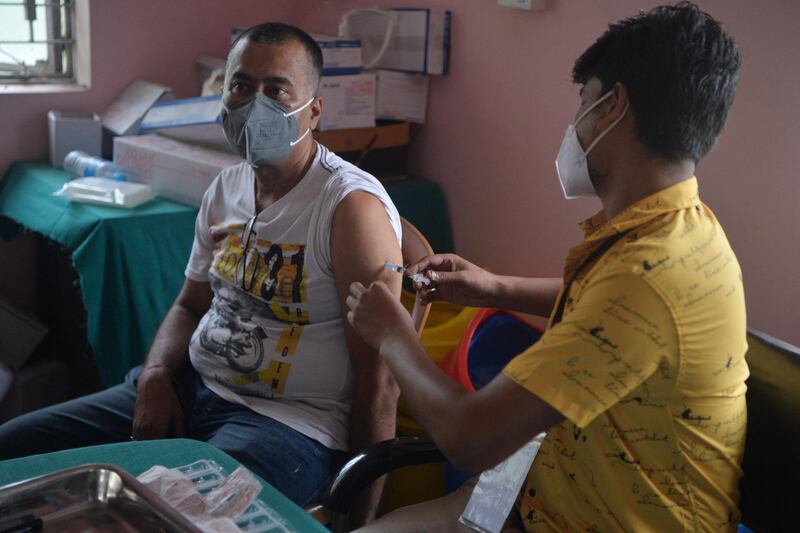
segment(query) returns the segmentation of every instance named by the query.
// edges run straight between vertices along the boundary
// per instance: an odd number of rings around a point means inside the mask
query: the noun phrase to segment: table
[[[127,371],[144,359],[156,330],[183,285],[183,271],[189,256],[197,209],[159,198],[134,209],[126,209],[68,202],[65,198],[52,196],[69,178],[68,174],[41,162],[15,163],[0,185],[0,217],[5,217],[3,232],[9,234],[10,221],[53,240],[72,251],[72,260],[79,277],[83,302],[88,316],[88,337],[102,382],[107,386],[120,383]]]
[[[117,465],[136,477],[156,464],[172,467],[182,466],[201,459],[213,460],[222,467],[228,475],[240,465],[236,460],[224,452],[206,443],[189,439],[168,439],[164,440],[127,442],[87,447],[32,456],[0,462],[0,486],[75,466],[90,463],[104,463]],[[324,532],[329,531],[265,481],[254,474],[263,486],[259,498],[283,516],[292,527],[301,532]]]
[[[18,226],[39,233],[72,251],[72,261],[78,274],[83,302],[88,317],[87,334],[103,385],[110,386],[122,382],[126,372],[144,360],[158,326],[184,283],[184,271],[191,249],[197,208],[159,198],[133,209],[116,208],[69,202],[53,195],[69,178],[68,174],[43,162],[16,162],[0,184],[0,232],[9,235]],[[437,252],[454,251],[447,208],[441,191],[436,184],[420,177],[384,183],[398,211],[423,233]]]

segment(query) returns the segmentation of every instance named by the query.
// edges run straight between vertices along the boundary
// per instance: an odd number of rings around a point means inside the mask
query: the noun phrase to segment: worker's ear
[[[627,89],[622,83],[616,82],[611,90],[612,95],[599,105],[598,115],[601,117],[595,122],[595,130],[599,132],[605,131],[618,121],[629,108],[629,103]]]

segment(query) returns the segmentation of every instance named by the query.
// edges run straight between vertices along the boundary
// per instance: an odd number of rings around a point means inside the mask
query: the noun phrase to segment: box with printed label
[[[447,74],[449,61],[451,22],[451,11],[442,9],[414,8],[396,8],[390,10],[392,23],[387,26],[373,23],[368,17],[348,28],[348,35],[360,37],[363,42],[381,42],[388,38],[385,50],[377,59],[376,68],[439,75]]]
[[[236,155],[196,145],[189,144],[155,134],[138,136],[120,137],[114,138],[114,161],[132,180],[148,184],[161,196],[190,205],[199,206],[208,187],[222,169],[239,163],[243,160]]]
[[[156,133],[182,141],[208,145],[216,149],[229,150],[229,145],[224,134],[221,117],[222,103],[221,95],[181,99],[155,104],[147,113],[142,120],[139,130],[140,134]]]
[[[323,112],[317,127],[320,131],[340,129],[371,127],[375,127],[375,100],[376,82],[375,75],[372,71],[354,75],[322,77],[320,84],[319,94],[323,100]]]
[[[320,47],[322,51],[323,59],[323,68],[321,74],[325,76],[356,74],[362,71],[362,52],[360,40],[325,35],[317,34],[311,35]]]
[[[427,99],[430,78],[426,75],[386,70],[378,70],[377,75],[376,100],[376,118],[406,121],[421,124],[425,122]]]

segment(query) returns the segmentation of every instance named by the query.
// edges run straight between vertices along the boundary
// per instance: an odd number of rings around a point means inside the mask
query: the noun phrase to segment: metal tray
[[[30,517],[33,521],[42,520],[43,531],[74,532],[185,532],[200,533],[199,529],[129,474],[116,466],[103,464],[87,464],[23,481],[0,488],[0,533],[22,517]]]

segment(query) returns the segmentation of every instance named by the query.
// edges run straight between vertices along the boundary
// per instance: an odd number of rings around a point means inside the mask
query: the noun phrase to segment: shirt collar
[[[696,176],[689,178],[644,198],[629,206],[610,220],[606,221],[605,213],[601,210],[578,225],[584,232],[586,240],[604,239],[616,233],[623,232],[645,223],[662,214],[688,208],[699,204],[698,186]]]

